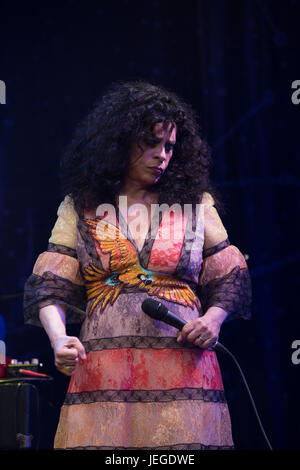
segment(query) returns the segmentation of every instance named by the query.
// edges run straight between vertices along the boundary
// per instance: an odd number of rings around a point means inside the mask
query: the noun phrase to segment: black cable
[[[238,362],[234,355],[222,344],[218,342],[218,348],[217,350],[229,355],[232,359],[236,365],[240,373],[245,386],[249,396],[253,409],[257,419],[259,425],[265,440],[270,450],[273,450],[269,440],[267,436],[263,427],[262,423],[255,405],[255,403],[248,385],[246,379]]]
[[[5,295],[0,295],[0,301],[10,300],[23,297],[24,293],[25,292],[20,292],[20,293]]]

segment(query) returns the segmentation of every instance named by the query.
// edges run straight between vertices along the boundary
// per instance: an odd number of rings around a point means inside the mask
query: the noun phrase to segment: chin
[[[148,177],[143,180],[143,183],[148,186],[152,186],[159,182],[160,177]]]

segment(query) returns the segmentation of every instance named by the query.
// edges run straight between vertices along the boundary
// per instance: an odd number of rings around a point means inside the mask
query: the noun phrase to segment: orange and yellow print
[[[109,254],[109,268],[107,271],[99,268],[92,264],[84,270],[84,276],[88,300],[93,300],[89,313],[91,315],[100,303],[100,312],[102,312],[108,303],[113,304],[121,291],[128,289],[135,289],[147,292],[149,296],[156,296],[160,298],[187,306],[200,308],[199,300],[190,287],[185,283],[169,275],[145,269],[140,264],[138,254],[135,247],[121,232],[118,228],[104,220],[90,219],[86,219],[86,223],[92,235],[95,242],[104,254]]]

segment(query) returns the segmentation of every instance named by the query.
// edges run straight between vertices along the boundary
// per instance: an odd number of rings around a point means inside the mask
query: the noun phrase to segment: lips
[[[162,168],[158,167],[150,167],[150,168],[153,172],[154,173],[158,175],[162,174],[163,172]]]

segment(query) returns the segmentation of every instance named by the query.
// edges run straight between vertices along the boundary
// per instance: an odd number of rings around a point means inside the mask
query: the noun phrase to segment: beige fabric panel
[[[232,446],[231,426],[227,403],[207,402],[200,400],[183,400],[161,403],[157,402],[143,403],[101,402],[64,406],[62,407],[58,429],[56,435],[54,447],[58,449],[69,448],[75,448],[79,446],[112,447],[145,447],[158,448],[162,446],[172,446],[180,444],[189,444],[198,443],[212,446]]]
[[[79,265],[78,260],[74,258],[63,254],[51,252],[45,252],[40,254],[34,266],[33,271],[34,274],[41,276],[47,271],[52,273],[62,278],[67,279],[73,283],[77,285],[83,285],[83,280],[79,270]]]
[[[67,195],[60,205],[57,213],[58,217],[56,222],[52,230],[51,236],[48,243],[58,244],[66,246],[73,249],[76,249],[76,245],[77,237],[76,233],[77,221],[77,216],[72,199]]]
[[[208,192],[204,192],[203,197],[201,202],[204,206],[204,250],[210,248],[227,239],[228,238],[228,234],[216,209],[214,206],[214,200],[212,196]]]

